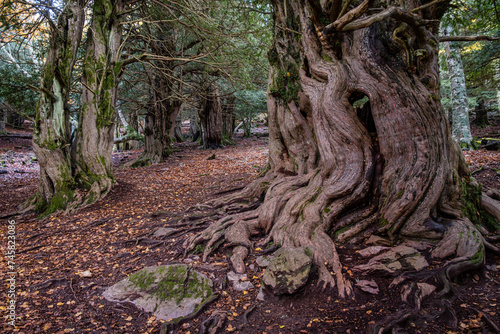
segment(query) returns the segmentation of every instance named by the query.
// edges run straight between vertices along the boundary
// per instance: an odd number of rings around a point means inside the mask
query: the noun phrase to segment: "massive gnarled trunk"
[[[78,0],[67,0],[58,20],[56,27],[52,27],[50,43],[41,81],[39,100],[37,106],[33,139],[33,148],[39,162],[40,172],[37,191],[33,199],[27,205],[33,204],[38,211],[49,213],[66,207],[67,202],[72,200],[75,187],[72,181],[72,170],[70,152],[70,138],[71,130],[69,119],[68,99],[71,79],[74,65],[77,58],[77,51],[81,41],[84,22],[84,6],[86,1]]]
[[[444,292],[449,290],[449,278],[484,264],[484,239],[473,224],[462,213],[462,189],[467,186],[469,172],[458,146],[452,138],[439,97],[437,24],[446,8],[445,2],[408,1],[405,8],[395,7],[383,2],[371,9],[372,1],[355,2],[327,1],[273,1],[275,17],[275,41],[269,56],[271,66],[268,97],[270,171],[239,193],[215,200],[211,204],[233,214],[211,225],[207,230],[188,239],[185,244],[189,252],[196,244],[207,242],[204,254],[205,259],[217,245],[221,237],[234,247],[231,260],[235,271],[242,273],[245,269],[244,259],[253,246],[250,237],[263,232],[267,234],[264,244],[271,241],[281,246],[303,246],[311,249],[321,282],[336,287],[341,297],[352,295],[351,282],[344,277],[336,243],[361,243],[373,234],[384,236],[394,244],[413,237],[433,243],[431,254],[435,259],[455,258],[445,262],[438,274]],[[420,306],[398,318],[405,319]]]
[[[117,95],[118,79],[122,71],[122,63],[120,59],[121,30],[120,15],[124,5],[121,0],[95,0],[93,8],[93,20],[87,36],[87,48],[83,66],[83,75],[82,106],[79,118],[79,127],[75,146],[75,180],[79,187],[86,190],[83,199],[83,204],[88,204],[107,194],[111,189],[113,180],[111,155],[114,143],[114,132],[116,115],[115,110]]]

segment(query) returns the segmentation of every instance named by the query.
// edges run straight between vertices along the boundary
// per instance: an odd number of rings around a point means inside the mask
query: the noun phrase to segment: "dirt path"
[[[188,207],[211,198],[214,193],[243,186],[258,176],[258,170],[267,163],[267,143],[261,139],[237,140],[237,145],[220,150],[199,150],[191,144],[180,144],[178,150],[165,163],[137,169],[117,168],[115,173],[117,184],[107,197],[73,215],[56,215],[40,221],[33,215],[16,218],[16,253],[15,258],[17,313],[16,327],[12,329],[5,320],[1,325],[4,330],[20,333],[158,333],[162,322],[151,315],[143,313],[132,305],[109,303],[100,296],[104,289],[145,266],[186,262],[213,278],[221,296],[197,318],[182,325],[180,333],[198,333],[200,325],[215,310],[223,310],[229,316],[224,327],[226,332],[248,333],[364,333],[369,325],[395,312],[400,302],[399,293],[388,288],[391,277],[374,277],[382,291],[375,296],[356,289],[356,300],[341,300],[332,291],[321,291],[311,282],[296,295],[284,297],[268,297],[264,303],[255,299],[264,269],[255,263],[256,253],[248,257],[249,279],[257,288],[247,292],[236,292],[230,285],[221,290],[229,267],[229,249],[223,248],[205,264],[200,262],[196,253],[183,260],[181,244],[187,229],[160,243],[149,238],[158,227],[178,225]],[[444,318],[438,323],[410,323],[408,331],[412,333],[475,333],[492,332],[485,318],[500,325],[500,258],[488,253],[488,263],[485,269],[467,274],[456,281],[457,297],[453,306],[457,309],[458,328],[449,327]],[[0,141],[0,159],[8,173],[0,175],[1,186],[0,213],[12,212],[35,191],[38,169],[27,139],[16,139],[7,143]],[[478,175],[500,168],[500,153],[470,152],[467,158],[471,166],[488,165]],[[356,247],[339,247],[339,253],[353,282],[367,278],[347,269],[361,261]],[[137,156],[139,152],[114,153],[115,166],[119,166]],[[2,220],[0,225],[3,237],[1,245],[2,253],[6,253],[8,220]],[[498,181],[498,173],[483,176],[490,187]],[[9,277],[7,266],[2,266],[1,279],[5,283]],[[2,316],[7,314],[5,302],[0,305]],[[83,271],[89,271],[92,277],[82,277]],[[2,283],[3,291],[9,286]],[[214,153],[215,159],[207,160]]]

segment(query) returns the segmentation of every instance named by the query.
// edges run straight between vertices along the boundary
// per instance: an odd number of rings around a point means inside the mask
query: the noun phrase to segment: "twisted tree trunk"
[[[66,207],[67,203],[72,200],[75,187],[72,177],[70,146],[71,129],[69,119],[68,99],[73,68],[77,57],[77,51],[81,41],[84,22],[84,8],[86,1],[80,0],[68,0],[58,18],[56,27],[52,27],[50,43],[41,81],[39,100],[37,104],[33,138],[33,148],[39,162],[40,172],[36,194],[33,199],[24,204],[29,208],[34,207],[39,211],[48,214]]]
[[[198,244],[206,242],[204,260],[216,247],[222,237],[234,248],[231,261],[235,270],[240,273],[245,271],[244,259],[253,246],[250,237],[262,233],[268,235],[263,244],[271,241],[280,246],[306,246],[312,253],[322,283],[336,287],[341,297],[352,296],[351,283],[344,275],[336,244],[343,243],[361,243],[373,234],[384,236],[395,244],[411,238],[427,239],[434,245],[431,254],[436,260],[454,257],[451,261],[443,262],[437,275],[444,294],[450,290],[449,279],[465,271],[484,265],[484,239],[473,224],[462,213],[466,193],[474,188],[476,196],[482,193],[469,184],[469,171],[457,144],[453,140],[439,99],[437,25],[447,7],[445,2],[409,1],[404,8],[390,6],[371,8],[373,1],[364,1],[357,6],[348,1],[344,7],[340,1],[273,1],[275,20],[275,41],[269,56],[271,66],[268,97],[270,172],[238,193],[209,203],[232,214],[213,224],[206,230],[189,238],[185,244],[187,253]],[[385,326],[388,331],[396,322],[405,320],[420,308],[422,291],[417,289],[415,296],[416,306]]]
[[[121,0],[95,0],[93,8],[93,18],[87,39],[87,48],[83,68],[82,110],[79,116],[79,127],[75,147],[75,180],[79,187],[85,190],[82,194],[80,201],[74,201],[78,205],[85,205],[93,202],[107,194],[111,189],[113,181],[112,164],[111,156],[114,143],[114,132],[116,116],[115,106],[117,97],[118,79],[122,73],[122,64],[120,60],[121,26],[119,14],[123,9],[124,5]]]

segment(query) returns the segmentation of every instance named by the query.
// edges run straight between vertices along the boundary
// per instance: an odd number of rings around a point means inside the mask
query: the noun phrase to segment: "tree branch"
[[[339,32],[346,25],[356,20],[357,19],[368,10],[370,5],[372,4],[373,0],[365,0],[355,8],[349,11],[334,22],[325,27],[325,29],[333,29]]]
[[[445,42],[464,41],[492,41],[499,40],[500,38],[500,37],[496,37],[480,35],[481,36],[442,36],[438,37],[438,41],[441,42]]]

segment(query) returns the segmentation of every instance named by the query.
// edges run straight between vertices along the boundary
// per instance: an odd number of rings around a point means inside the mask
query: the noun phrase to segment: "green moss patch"
[[[103,295],[108,300],[121,302],[128,301],[133,303],[142,309],[147,312],[153,312],[159,319],[166,320],[170,320],[187,316],[198,310],[200,306],[205,303],[213,297],[212,285],[212,281],[202,274],[197,272],[190,266],[180,265],[172,265],[152,267],[147,267],[131,275],[126,279],[119,282],[106,290]]]

